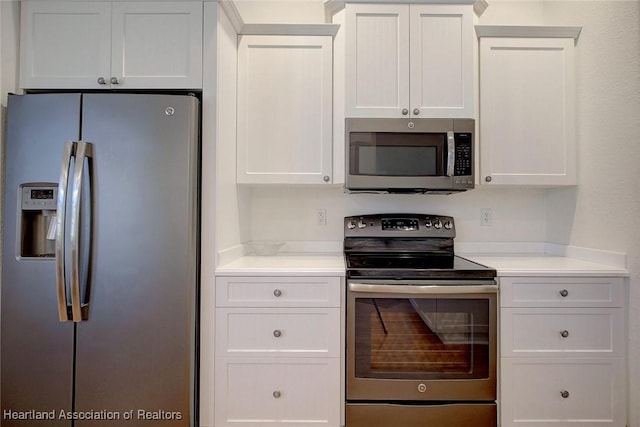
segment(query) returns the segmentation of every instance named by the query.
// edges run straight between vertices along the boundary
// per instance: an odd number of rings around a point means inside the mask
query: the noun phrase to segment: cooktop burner
[[[496,274],[495,270],[454,254],[455,225],[452,217],[416,214],[378,214],[345,218],[345,231],[344,250],[348,278],[391,279],[472,278],[494,278]]]

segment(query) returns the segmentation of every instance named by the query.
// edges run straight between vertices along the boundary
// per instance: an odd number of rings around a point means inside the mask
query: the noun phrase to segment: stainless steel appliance
[[[414,119],[396,118],[382,119],[360,118],[347,118],[346,123],[346,174],[345,189],[351,192],[366,191],[370,192],[451,193],[474,189],[474,133],[475,123],[473,119]]]
[[[1,309],[1,426],[63,426],[114,425],[196,426],[199,212],[199,100],[192,96],[174,95],[97,93],[87,94],[50,94],[10,95],[8,100]]]
[[[497,289],[494,270],[454,254],[455,225],[453,217],[416,214],[380,214],[345,218],[344,250],[347,267],[347,312],[346,427],[380,427],[400,424],[406,427],[463,427],[495,427],[497,423],[496,405]]]

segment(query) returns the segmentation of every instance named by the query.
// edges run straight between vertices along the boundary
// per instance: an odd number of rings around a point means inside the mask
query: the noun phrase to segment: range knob
[[[367,227],[367,225],[363,220],[359,220],[357,225],[359,229],[362,229]]]
[[[437,229],[441,229],[443,225],[441,221],[440,220],[436,220],[434,224],[434,227]]]
[[[357,226],[356,225],[351,219],[347,224],[347,228],[349,229],[353,229]]]
[[[451,230],[453,227],[453,225],[451,221],[446,221],[444,224],[444,228],[448,230]]]
[[[427,228],[431,228],[432,226],[432,222],[431,220],[427,220],[425,223],[425,227]]]

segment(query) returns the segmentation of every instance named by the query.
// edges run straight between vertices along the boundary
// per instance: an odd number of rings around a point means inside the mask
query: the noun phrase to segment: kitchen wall
[[[225,241],[271,240],[339,242],[342,238],[342,217],[362,213],[416,211],[455,216],[458,233],[457,242],[541,242],[625,252],[631,277],[629,283],[629,427],[640,427],[640,408],[632,402],[640,401],[640,338],[640,229],[636,222],[640,215],[640,38],[640,2],[636,0],[550,1],[489,0],[489,6],[476,23],[487,25],[575,25],[584,27],[576,46],[577,73],[576,78],[577,100],[578,186],[561,189],[512,189],[480,188],[466,193],[449,196],[433,196],[348,195],[343,193],[340,187],[257,187],[239,189],[245,196],[244,215],[248,211],[249,229],[242,239],[228,235]],[[264,2],[239,0],[238,8],[244,17],[271,22],[278,21]],[[303,22],[322,22],[324,18],[318,11],[315,19],[309,16],[317,10],[315,2],[307,1],[309,9],[302,13],[300,1],[292,1]],[[492,225],[488,227],[480,224],[480,208],[492,208]],[[317,225],[317,209],[327,209],[327,226]],[[296,18],[288,14],[287,23]]]

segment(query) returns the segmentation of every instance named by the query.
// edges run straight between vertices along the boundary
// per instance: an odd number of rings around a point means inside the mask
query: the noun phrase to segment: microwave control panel
[[[472,176],[472,135],[469,133],[455,133],[455,159],[454,176]]]

